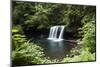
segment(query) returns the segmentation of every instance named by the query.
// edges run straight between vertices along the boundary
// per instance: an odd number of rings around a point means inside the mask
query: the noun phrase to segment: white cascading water
[[[52,26],[50,29],[49,35],[48,39],[50,40],[59,41],[63,40],[63,36],[64,26]],[[58,32],[59,31],[61,32]]]

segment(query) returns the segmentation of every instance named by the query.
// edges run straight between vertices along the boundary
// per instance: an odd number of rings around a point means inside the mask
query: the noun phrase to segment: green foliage
[[[13,65],[23,65],[36,64],[45,64],[52,63],[56,63],[59,61],[55,59],[56,60],[50,60],[50,58],[49,57],[45,57],[45,55],[43,51],[43,47],[42,49],[41,47],[36,45],[36,44],[28,42],[23,42],[25,43],[21,44],[21,46],[16,48],[16,49],[12,51],[12,59]]]
[[[81,47],[81,51],[79,56],[77,58],[73,57],[76,59],[78,59],[78,61],[92,61],[96,60],[95,56],[96,46],[96,20],[95,16],[96,16],[94,9],[95,8],[91,8],[92,11],[91,12],[90,9],[85,9],[88,10],[89,10],[88,14],[85,12],[85,14],[86,14],[82,20],[82,26],[83,27],[79,28],[79,33],[82,38],[77,42],[79,43]]]
[[[52,25],[65,25],[67,26],[68,24],[72,24],[75,19],[79,19],[80,18],[82,13],[79,13],[82,11],[83,7],[81,6],[77,7],[79,6],[66,5],[62,4],[53,4],[49,3],[51,4],[43,3],[35,3],[19,2],[13,2],[14,7],[13,8],[13,23],[16,25],[20,24],[22,26],[26,28],[33,27],[31,28],[41,29],[45,28],[46,29],[50,28]]]
[[[12,29],[12,33],[16,33],[20,31],[17,29]]]
[[[19,33],[21,32],[16,28],[13,28],[12,31],[12,48],[13,46],[12,50],[14,50],[18,47],[23,43],[27,41],[26,36]]]
[[[32,43],[26,42],[22,44],[21,45],[21,46],[17,48],[17,49],[12,52],[12,58],[13,64],[17,65],[21,65],[34,64],[41,64],[45,62],[46,60],[43,59],[44,55],[42,51],[43,49],[40,47]]]
[[[92,18],[89,16],[85,16],[82,22],[83,22],[83,27],[80,29],[82,29],[81,33],[83,38],[82,37],[81,43],[83,47],[83,49],[87,48],[88,47],[90,52],[93,52],[91,53],[95,52],[96,48],[95,46],[96,44],[96,40],[95,42],[96,38],[96,31],[94,30],[96,30],[95,26],[96,28],[95,23],[95,17],[93,15]]]
[[[24,28],[26,29],[30,29],[30,27],[33,29],[40,30],[44,29],[48,29],[52,26],[57,25],[64,25],[70,29],[75,32],[77,32],[77,30],[81,25],[81,21],[85,15],[92,13],[91,16],[95,13],[95,7],[83,5],[70,5],[60,4],[46,3],[42,3],[32,2],[34,3],[26,2],[13,2],[13,24],[18,25],[20,24],[24,30]]]
[[[66,57],[61,61],[64,62],[75,62],[88,61],[95,61],[95,53],[92,54],[92,53],[87,50],[89,49],[85,50],[82,50],[80,54],[81,55],[76,55],[73,57]]]

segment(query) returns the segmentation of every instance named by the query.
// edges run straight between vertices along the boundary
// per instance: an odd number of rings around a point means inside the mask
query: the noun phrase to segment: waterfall
[[[51,40],[59,41],[63,40],[63,36],[64,26],[52,26],[50,29],[49,35],[48,39]]]

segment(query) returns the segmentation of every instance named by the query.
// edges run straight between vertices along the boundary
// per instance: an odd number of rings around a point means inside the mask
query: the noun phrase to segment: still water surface
[[[75,42],[71,42],[66,40],[65,42],[65,40],[61,41],[54,41],[46,39],[33,39],[33,42],[36,43],[44,49],[44,52],[47,57],[50,57],[50,59],[59,59],[59,60],[63,58],[67,55],[70,55],[70,50],[75,47],[76,43]]]

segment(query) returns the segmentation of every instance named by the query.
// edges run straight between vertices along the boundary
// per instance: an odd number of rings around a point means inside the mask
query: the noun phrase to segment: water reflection
[[[44,50],[44,52],[46,56],[51,58],[52,59],[59,59],[59,60],[65,57],[67,53],[69,55],[70,54],[70,50],[74,47],[75,43],[67,41],[55,41],[44,39],[38,39],[34,40],[35,43],[39,43],[37,44],[42,47]]]
[[[56,41],[58,42],[52,41],[48,41],[49,43],[48,49],[49,47],[48,52],[49,50],[49,56],[51,56],[53,58],[61,58],[62,56],[63,54],[64,56],[64,45],[63,41]]]

